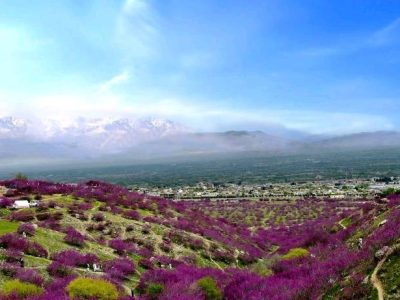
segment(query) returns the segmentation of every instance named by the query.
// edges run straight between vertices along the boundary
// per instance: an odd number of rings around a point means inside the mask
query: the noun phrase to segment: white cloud
[[[100,85],[99,89],[97,90],[102,93],[109,91],[112,87],[125,83],[130,80],[130,75],[128,71],[125,71],[113,77],[109,80]]]
[[[394,123],[381,115],[304,110],[285,110],[262,108],[232,108],[227,105],[221,105],[202,102],[198,99],[187,99],[172,97],[163,97],[144,95],[129,99],[110,91],[106,93],[88,92],[89,93],[54,94],[27,98],[22,96],[0,95],[0,116],[11,115],[18,117],[37,118],[44,118],[49,117],[55,119],[68,121],[80,117],[96,118],[145,117],[158,117],[167,118],[180,123],[187,127],[199,131],[248,130],[267,130],[272,127],[282,127],[317,134],[332,134],[351,133],[364,131],[387,130],[395,129]]]

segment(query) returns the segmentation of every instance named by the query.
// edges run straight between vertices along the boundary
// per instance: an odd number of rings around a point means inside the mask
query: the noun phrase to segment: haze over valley
[[[138,163],[142,160],[149,162],[153,159],[175,159],[182,157],[188,160],[198,157],[205,159],[214,155],[247,153],[247,157],[253,153],[268,155],[297,154],[337,151],[346,151],[380,149],[400,147],[400,134],[395,131],[386,131],[366,132],[343,135],[318,135],[293,130],[271,129],[272,133],[261,131],[234,130],[222,132],[196,132],[186,125],[162,118],[85,118],[81,117],[64,122],[53,119],[27,119],[11,117],[2,117],[0,121],[0,152],[3,165],[12,167],[18,160],[19,165],[39,166],[43,164],[47,166],[58,165],[64,162],[79,163],[103,160],[108,166],[114,162]]]

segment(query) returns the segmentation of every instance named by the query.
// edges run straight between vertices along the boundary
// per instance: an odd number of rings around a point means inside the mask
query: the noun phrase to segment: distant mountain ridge
[[[335,137],[318,140],[308,144],[311,147],[321,149],[327,149],[331,148],[338,149],[351,149],[355,150],[360,149],[370,149],[388,147],[400,147],[400,132],[392,131],[378,131],[374,132],[365,132]]]
[[[30,143],[38,143],[52,145],[64,145],[70,148],[79,148],[88,152],[93,151],[102,154],[119,152],[129,148],[137,144],[148,141],[182,133],[186,131],[184,127],[169,120],[152,118],[142,119],[117,119],[99,118],[93,119],[85,118],[81,118],[65,121],[51,119],[37,120],[26,120],[13,117],[0,118],[0,144],[9,143],[10,140],[17,139],[19,143],[25,142]]]
[[[133,159],[186,156],[232,153],[256,152],[272,154],[279,153],[299,153],[311,151],[328,151],[369,149],[387,147],[400,147],[400,133],[393,131],[368,132],[332,137],[305,136],[301,139],[293,140],[282,135],[268,133],[261,131],[242,131],[210,132],[198,133],[170,120],[155,118],[132,119],[128,118],[78,118],[70,120],[57,120],[51,119],[33,120],[11,117],[2,117],[0,121],[0,161],[5,162],[9,159],[20,160],[84,160],[103,157],[108,160],[116,158],[128,161]]]

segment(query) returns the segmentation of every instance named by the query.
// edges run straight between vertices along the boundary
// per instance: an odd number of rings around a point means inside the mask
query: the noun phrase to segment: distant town
[[[135,191],[153,196],[158,196],[171,199],[203,199],[207,198],[214,199],[230,199],[235,198],[258,199],[264,199],[306,197],[321,197],[342,199],[345,198],[372,198],[388,191],[396,191],[400,190],[400,178],[396,177],[377,177],[370,179],[355,179],[335,180],[304,182],[279,183],[249,184],[244,185],[231,183],[221,184],[216,184],[205,182],[200,182],[194,185],[188,185],[173,187],[148,187],[130,186],[129,188]]]

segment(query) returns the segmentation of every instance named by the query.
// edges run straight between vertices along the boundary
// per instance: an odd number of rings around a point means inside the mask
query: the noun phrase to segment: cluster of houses
[[[152,187],[130,186],[132,190],[152,196],[160,196],[164,198],[175,199],[203,199],[207,198],[214,199],[232,199],[236,198],[257,199],[276,199],[298,197],[308,197],[312,196],[321,197],[327,197],[335,199],[372,197],[382,189],[393,186],[400,187],[400,184],[391,179],[390,185],[385,182],[377,182],[373,179],[347,179],[343,180],[327,180],[280,183],[246,184],[227,183],[221,184],[215,184],[207,182],[200,182],[194,185],[189,185],[170,187]]]

